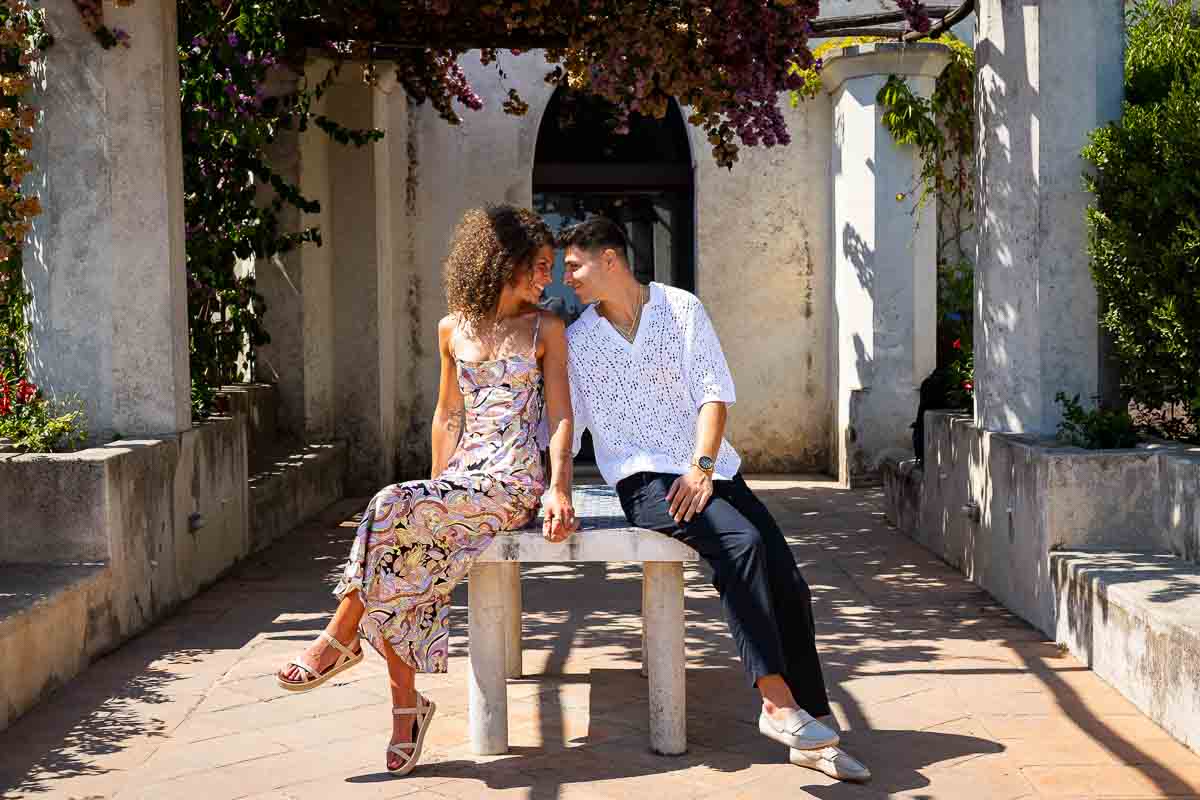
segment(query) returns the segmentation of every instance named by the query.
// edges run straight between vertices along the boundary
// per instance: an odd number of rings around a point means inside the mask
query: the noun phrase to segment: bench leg
[[[507,702],[505,668],[505,605],[503,564],[491,562],[478,562],[472,567],[468,585],[469,623],[469,726],[473,753],[480,755],[494,755],[508,752]]]
[[[649,675],[649,702],[650,746],[654,752],[664,755],[678,755],[687,751],[686,726],[683,576],[682,564],[677,562],[645,562],[643,569],[644,629],[646,642],[645,659]]]
[[[640,670],[642,678],[648,678],[646,639],[646,619],[647,597],[647,589],[648,583],[645,579],[645,574],[642,585],[642,609],[641,620],[642,624],[641,641],[641,666]]]
[[[522,590],[520,580],[520,562],[500,562],[503,571],[506,645],[506,677],[519,679],[522,675]]]

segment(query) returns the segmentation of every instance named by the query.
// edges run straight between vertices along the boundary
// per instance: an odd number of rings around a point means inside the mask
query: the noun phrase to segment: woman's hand
[[[578,527],[577,521],[570,492],[557,489],[551,489],[543,496],[543,536],[551,542],[561,542],[570,536]]]

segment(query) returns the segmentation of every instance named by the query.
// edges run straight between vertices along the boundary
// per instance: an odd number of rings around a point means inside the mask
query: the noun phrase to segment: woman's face
[[[534,255],[529,265],[513,277],[514,291],[520,299],[530,304],[536,304],[540,301],[543,291],[552,281],[552,274],[554,259],[554,251],[552,247],[544,244]]]

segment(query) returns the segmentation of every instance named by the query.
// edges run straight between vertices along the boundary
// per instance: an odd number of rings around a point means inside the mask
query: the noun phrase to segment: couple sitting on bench
[[[617,224],[598,216],[566,230],[557,241],[541,218],[529,210],[500,206],[467,212],[456,231],[444,272],[450,314],[440,321],[441,385],[432,431],[432,479],[387,486],[369,502],[335,595],[342,599],[332,621],[305,653],[278,673],[279,685],[294,692],[312,689],[361,660],[363,637],[387,660],[394,709],[386,767],[402,775],[415,768],[436,705],[415,690],[415,673],[447,670],[449,594],[496,536],[526,525],[543,505],[543,536],[561,542],[577,528],[571,497],[572,458],[584,429],[591,429],[601,474],[616,490],[629,524],[675,537],[695,550],[711,565],[726,617],[749,678],[762,694],[760,732],[790,747],[792,762],[847,780],[867,780],[868,770],[838,747],[816,647],[810,591],[777,524],[740,475],[738,456],[723,437],[728,405],[736,399],[731,375],[709,318],[696,296],[661,284],[640,285],[629,268],[625,237]],[[537,305],[550,280],[556,244],[565,250],[565,281],[589,307],[570,327]],[[550,477],[548,483],[540,451],[549,446]]]

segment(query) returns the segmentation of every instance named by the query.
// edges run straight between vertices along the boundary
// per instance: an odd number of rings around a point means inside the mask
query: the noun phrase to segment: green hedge
[[[1083,156],[1095,167],[1086,181],[1096,200],[1088,212],[1092,269],[1102,304],[1102,324],[1113,334],[1122,363],[1122,382],[1129,400],[1147,409],[1176,408],[1183,414],[1170,434],[1195,437],[1200,416],[1200,24],[1189,3],[1142,0],[1130,11],[1125,72],[1126,99],[1121,120],[1094,132]]]

